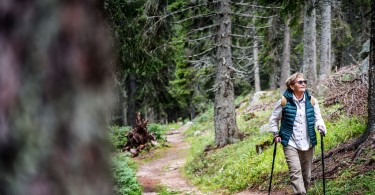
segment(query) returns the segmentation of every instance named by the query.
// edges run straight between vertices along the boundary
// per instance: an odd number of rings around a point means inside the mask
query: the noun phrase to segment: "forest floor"
[[[169,131],[166,136],[168,147],[152,150],[149,152],[144,153],[134,160],[140,165],[136,175],[143,188],[146,195],[155,195],[164,189],[171,194],[192,194],[196,195],[209,194],[222,194],[220,193],[204,193],[194,186],[183,176],[182,171],[190,145],[185,141],[183,133],[190,125],[184,125],[177,129]],[[326,178],[328,181],[334,179],[340,172],[353,166],[355,163],[351,161],[355,151],[346,151],[342,149],[352,142],[350,141],[324,153],[331,156],[325,159],[325,166]],[[367,162],[361,163],[355,167],[356,175],[374,169],[375,167],[374,159],[368,153],[364,152],[358,156],[363,159],[367,159]],[[314,161],[312,173],[312,182],[322,178],[321,164],[320,159],[316,158]],[[268,194],[264,191],[258,191],[254,189],[250,189],[234,194],[237,195],[257,195]],[[291,194],[291,188],[289,187],[285,189],[273,190],[271,194],[276,194],[280,195],[285,194]],[[369,148],[373,149],[374,145],[370,143]]]
[[[168,147],[160,149],[152,150],[149,153],[145,153],[134,159],[140,165],[137,174],[138,181],[140,182],[144,190],[143,194],[150,195],[156,195],[163,187],[168,189],[166,191],[176,194],[192,194],[196,195],[211,194],[222,194],[220,193],[204,193],[190,183],[182,174],[182,169],[185,163],[187,154],[190,147],[188,143],[184,141],[184,137],[183,133],[190,125],[184,125],[177,129],[171,131],[166,135],[167,139]],[[239,195],[257,195],[268,194],[264,192],[246,191],[243,191],[236,194]],[[273,192],[273,194],[285,194],[278,192]]]
[[[161,189],[163,187],[167,188],[168,192],[179,194],[204,194],[186,180],[182,174],[182,168],[185,162],[189,147],[188,143],[184,141],[183,132],[190,126],[184,125],[177,129],[169,132],[166,135],[168,147],[160,149],[152,150],[148,153],[143,154],[135,159],[140,165],[137,174],[138,181],[140,182],[144,189],[144,194],[157,194]]]
[[[330,182],[335,179],[339,177],[344,171],[348,170],[352,173],[350,177],[351,178],[361,175],[375,169],[375,151],[374,153],[375,145],[375,133],[371,134],[368,139],[369,140],[364,143],[357,149],[353,150],[354,148],[351,147],[355,140],[354,138],[341,144],[330,150],[325,151],[324,155],[325,173],[326,182]],[[312,184],[318,179],[322,179],[322,167],[321,156],[316,158],[313,162],[312,173]],[[352,192],[352,194],[358,194],[353,192]],[[316,150],[321,148],[315,148]]]

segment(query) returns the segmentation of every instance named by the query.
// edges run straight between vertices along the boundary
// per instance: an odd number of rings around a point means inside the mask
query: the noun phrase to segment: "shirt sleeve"
[[[327,132],[327,130],[323,119],[321,115],[321,113],[318,102],[315,98],[314,113],[315,111],[315,127],[317,128],[319,125],[323,127],[325,131],[326,134]]]
[[[271,132],[275,135],[276,134],[278,134],[279,128],[279,122],[282,116],[282,111],[281,100],[279,100],[275,105],[274,109],[272,113],[269,121],[269,125],[270,127],[269,132]]]

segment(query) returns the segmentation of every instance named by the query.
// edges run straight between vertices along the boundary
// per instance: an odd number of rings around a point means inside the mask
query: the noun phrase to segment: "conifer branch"
[[[239,49],[251,49],[254,47],[252,46],[246,46],[242,47],[242,46],[231,45],[232,48]]]
[[[203,14],[190,17],[174,22],[172,23],[179,24],[180,24],[184,22],[192,19],[201,18],[213,16],[217,14],[218,13],[209,13],[207,14]]]
[[[231,4],[235,5],[244,6],[256,8],[269,9],[281,9],[281,7],[275,7],[263,6],[252,4],[240,2],[236,2],[230,1]]]
[[[247,38],[251,38],[254,36],[250,35],[246,35],[234,34],[230,34],[230,36],[235,37]]]
[[[275,17],[279,16],[278,15],[266,16],[259,16],[250,14],[242,13],[231,12],[230,14],[237,16],[244,17],[254,18],[269,19]]]
[[[248,57],[240,57],[242,58],[236,57],[232,57],[232,59],[243,61],[244,60],[248,60],[252,61],[253,59],[254,58]]]
[[[232,66],[229,66],[230,69],[239,74],[244,74],[242,75],[247,74],[243,71],[239,70]]]
[[[192,42],[198,42],[202,40],[208,39],[216,35],[217,34],[210,34],[210,35],[203,37],[195,39],[185,39],[185,41]]]
[[[211,25],[205,26],[200,28],[194,29],[187,33],[185,34],[188,35],[189,35],[199,31],[201,31],[214,27],[219,26],[219,24],[213,24]]]
[[[268,28],[272,26],[272,25],[263,26],[259,27],[251,26],[246,26],[234,24],[232,25],[246,29],[259,29]]]
[[[208,60],[208,59],[194,60],[189,60],[186,59],[182,61],[188,62],[194,64],[198,64],[203,62],[207,62]]]
[[[214,46],[200,53],[194,55],[188,56],[184,56],[187,58],[192,58],[200,56],[205,54],[211,51],[217,47],[217,45]]]

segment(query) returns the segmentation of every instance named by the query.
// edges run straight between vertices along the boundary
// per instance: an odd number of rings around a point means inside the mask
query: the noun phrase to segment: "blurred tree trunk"
[[[71,194],[90,195],[112,194],[110,165],[108,161],[110,157],[107,147],[106,133],[112,99],[112,90],[111,73],[109,60],[108,33],[102,24],[96,1],[83,1],[79,0],[61,1],[24,1],[2,0],[0,4],[0,136],[0,194],[5,195],[61,195]]]
[[[290,16],[288,16],[285,22],[284,33],[283,52],[283,58],[281,70],[281,74],[279,84],[281,93],[283,94],[287,87],[286,88],[285,82],[290,75],[290,46],[291,48],[290,41],[291,43],[290,36],[290,26],[289,28],[290,20]]]
[[[308,81],[309,82],[308,87],[312,89],[314,91],[316,91],[317,76],[316,63],[316,16],[315,1],[317,0],[305,0],[304,9],[304,25],[303,30],[304,38],[304,46],[303,51],[304,49],[303,60],[303,72],[305,77]]]
[[[216,68],[215,89],[214,114],[215,138],[215,145],[218,147],[222,147],[228,144],[234,143],[238,137],[238,128],[236,122],[236,117],[234,101],[234,92],[233,77],[234,72],[231,67],[233,66],[231,48],[231,20],[230,16],[231,10],[229,0],[224,0],[218,3],[216,12],[217,13],[216,23],[219,24],[218,31],[216,38],[217,44],[218,45],[216,53],[217,64]]]

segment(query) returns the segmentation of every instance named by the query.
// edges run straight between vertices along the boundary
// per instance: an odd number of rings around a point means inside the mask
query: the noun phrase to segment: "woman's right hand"
[[[281,137],[277,136],[274,138],[274,140],[276,143],[281,142]]]

